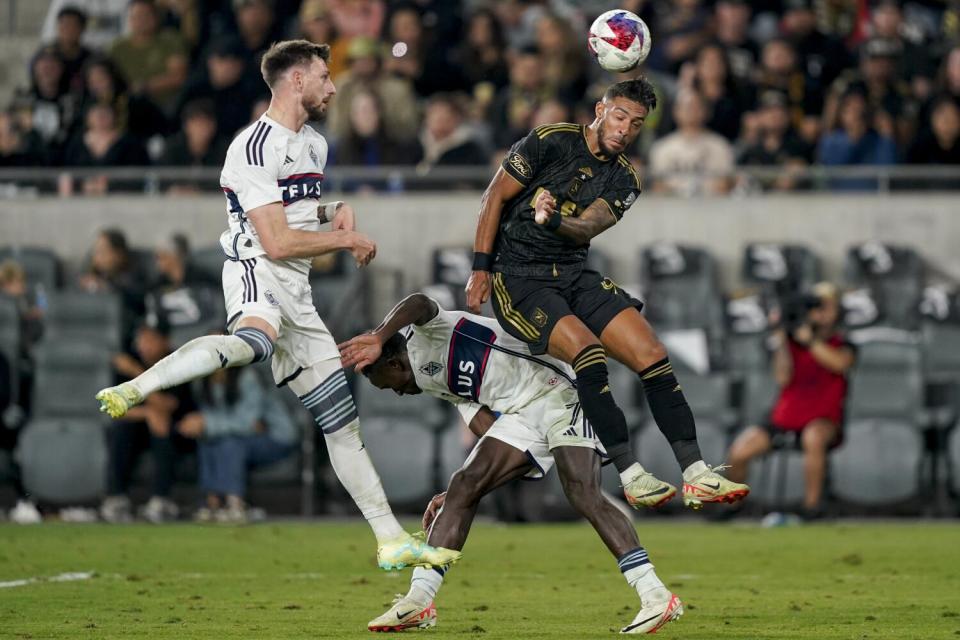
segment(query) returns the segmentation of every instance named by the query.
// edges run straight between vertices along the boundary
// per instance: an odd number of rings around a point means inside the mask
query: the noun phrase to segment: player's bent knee
[[[234,337],[239,338],[249,345],[253,351],[254,355],[252,362],[261,362],[270,359],[274,352],[274,345],[269,335],[260,329],[252,327],[246,326],[238,329],[234,332]]]

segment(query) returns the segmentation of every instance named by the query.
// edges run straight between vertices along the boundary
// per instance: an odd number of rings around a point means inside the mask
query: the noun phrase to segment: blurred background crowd
[[[331,166],[415,165],[424,172],[436,166],[495,166],[506,148],[536,125],[556,121],[591,122],[595,101],[615,78],[592,62],[585,42],[589,24],[609,3],[565,0],[115,0],[54,0],[30,65],[29,79],[0,114],[0,167],[220,166],[231,137],[265,110],[269,96],[259,73],[259,57],[275,40],[297,36],[332,45],[332,75],[338,91],[326,122],[315,124],[331,142]],[[686,195],[729,191],[738,185],[725,177],[738,165],[801,167],[811,165],[959,164],[960,155],[960,4],[935,0],[675,0],[625,0],[619,4],[647,20],[655,41],[650,57],[639,71],[653,80],[662,99],[630,157],[655,178],[654,189]],[[770,179],[770,189],[791,189],[805,186],[789,169]],[[88,194],[108,189],[105,178],[82,183]],[[863,184],[853,179],[831,183],[832,188],[856,188]],[[192,190],[193,184],[174,184],[173,190]]]

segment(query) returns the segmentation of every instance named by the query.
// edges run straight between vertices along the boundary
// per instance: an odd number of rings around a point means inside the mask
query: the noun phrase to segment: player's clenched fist
[[[472,271],[466,287],[466,302],[468,310],[473,313],[480,313],[480,306],[489,299],[490,291],[490,282],[491,274],[487,271]]]
[[[555,212],[556,206],[556,201],[549,191],[543,190],[537,197],[535,203],[535,221],[539,224],[543,225],[547,223]]]
[[[358,232],[351,232],[349,249],[355,260],[358,267],[362,267],[370,263],[374,258],[376,254],[376,245],[370,238],[363,234]]]

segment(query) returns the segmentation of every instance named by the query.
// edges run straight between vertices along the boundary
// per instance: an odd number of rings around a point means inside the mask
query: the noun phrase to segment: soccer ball
[[[612,72],[624,72],[633,69],[647,58],[652,42],[649,30],[644,21],[631,12],[623,10],[610,10],[601,15],[592,23],[588,40],[588,46],[602,68]]]

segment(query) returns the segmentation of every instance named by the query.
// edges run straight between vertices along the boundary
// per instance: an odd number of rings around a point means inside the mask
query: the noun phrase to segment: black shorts
[[[759,426],[767,433],[770,439],[772,449],[779,450],[783,449],[799,451],[803,451],[802,438],[802,434],[803,430],[787,430],[779,427],[769,420]],[[843,432],[842,427],[837,430],[836,436],[827,448],[830,452],[841,445],[843,441]]]
[[[584,270],[556,276],[512,276],[497,272],[493,274],[492,306],[499,323],[508,333],[527,344],[534,355],[546,353],[553,328],[560,319],[569,315],[575,315],[598,337],[613,318],[627,308],[642,309],[643,303],[631,296],[611,280],[592,270]]]

